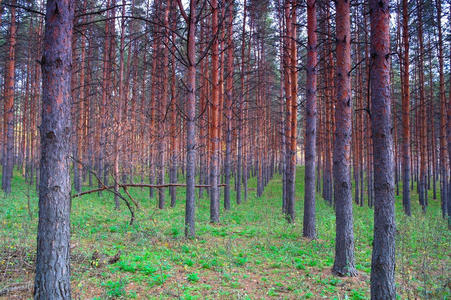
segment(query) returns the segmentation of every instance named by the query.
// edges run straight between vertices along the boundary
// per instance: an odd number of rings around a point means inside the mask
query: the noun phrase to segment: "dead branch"
[[[134,211],[129,202],[125,197],[123,197],[121,193],[114,190],[114,186],[106,186],[96,173],[89,168],[87,168],[88,172],[89,172],[95,176],[98,182],[101,186],[100,190],[99,188],[95,190],[98,191],[106,190],[116,195],[124,201],[130,212],[131,216],[130,223],[128,224],[133,225],[135,218],[135,216]],[[82,165],[84,164],[83,163],[73,157],[69,157],[72,159],[76,162],[81,164]],[[80,194],[73,195],[72,198],[78,197],[78,195],[84,194],[82,193],[78,193]]]
[[[139,208],[139,205],[138,204],[130,194],[127,189],[128,188],[124,186],[123,189],[124,191],[133,203],[135,204],[136,208],[140,209]]]
[[[173,187],[186,187],[186,184],[176,184],[172,183],[174,184],[164,184],[160,185],[154,184],[119,184],[119,188],[136,187],[160,188]],[[110,190],[114,189],[114,185],[110,186],[104,186],[101,182],[102,187],[91,190],[86,191],[76,194],[73,195],[72,198],[80,197],[80,196],[105,190]],[[211,185],[195,185],[196,188],[206,188],[211,187]],[[227,186],[224,184],[220,184],[217,186],[222,187]]]
[[[15,293],[23,291],[27,291],[33,288],[33,284],[32,282],[28,282],[24,284],[10,286],[0,290],[0,296],[5,296],[12,293]]]

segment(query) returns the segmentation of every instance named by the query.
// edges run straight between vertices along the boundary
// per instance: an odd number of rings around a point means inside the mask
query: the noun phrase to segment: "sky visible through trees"
[[[196,242],[204,234],[203,223],[222,228],[229,216],[246,209],[246,202],[265,203],[277,190],[277,217],[287,226],[299,229],[299,243],[323,240],[323,222],[317,218],[329,209],[333,224],[331,276],[339,278],[359,277],[362,273],[358,246],[362,237],[355,224],[360,222],[359,210],[366,208],[370,217],[371,260],[366,286],[372,299],[395,299],[400,278],[396,267],[399,206],[403,220],[422,219],[437,223],[448,252],[451,221],[451,6],[446,0],[373,0],[369,1],[283,0],[50,0],[46,1],[0,0],[0,76],[2,101],[0,135],[3,197],[0,201],[5,220],[10,200],[18,195],[18,179],[28,187],[26,206],[31,220],[36,204],[37,238],[33,284],[20,286],[19,293],[33,288],[35,299],[67,299],[71,297],[70,259],[73,242],[71,238],[71,204],[88,198],[119,214],[127,214],[127,226],[140,226],[147,202],[157,211],[180,211],[184,217],[172,220],[182,226],[186,243]],[[14,293],[12,286],[0,286],[0,295]],[[120,251],[110,259],[111,266],[122,260]],[[450,294],[448,281],[438,295],[445,297]],[[449,256],[435,261],[449,266]],[[445,278],[450,276],[448,268],[443,271]]]

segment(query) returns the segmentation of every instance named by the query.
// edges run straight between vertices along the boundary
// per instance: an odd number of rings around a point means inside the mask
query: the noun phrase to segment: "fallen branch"
[[[33,288],[33,284],[32,282],[28,282],[28,283],[17,285],[7,287],[2,290],[0,290],[0,296],[4,296],[13,293],[15,293],[23,291],[27,291]]]
[[[139,208],[139,205],[138,204],[130,194],[127,189],[127,187],[123,187],[124,192],[125,192],[132,202],[135,204],[136,208],[140,209]]]
[[[134,225],[133,224],[135,218],[134,211],[130,204],[128,200],[120,194],[120,192],[115,191],[114,188],[116,186],[106,186],[95,172],[88,168],[88,172],[94,175],[98,181],[98,182],[101,186],[101,188],[95,190],[95,191],[99,191],[106,190],[116,195],[123,200],[126,204],[131,214],[130,225]],[[73,195],[72,198],[78,197],[78,196],[84,194],[82,193],[78,193],[80,194]],[[75,161],[83,165],[80,161],[72,157],[71,158]],[[115,179],[114,177],[115,182],[117,183]]]
[[[129,187],[141,187],[156,188],[177,187],[186,187],[186,184],[164,184],[160,185],[152,184],[119,184],[119,188],[121,188],[125,189]],[[102,185],[102,187],[95,189],[86,191],[76,194],[73,195],[72,198],[80,197],[80,196],[105,190],[110,190],[114,189],[114,185],[110,186],[106,186]],[[196,188],[206,188],[211,187],[211,185],[195,185]],[[218,187],[222,187],[227,186],[224,184],[219,184]]]

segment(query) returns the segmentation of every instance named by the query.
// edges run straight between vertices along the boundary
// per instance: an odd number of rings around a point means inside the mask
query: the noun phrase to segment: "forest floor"
[[[334,258],[335,216],[332,208],[317,195],[317,221],[318,239],[311,241],[302,238],[303,195],[303,168],[299,168],[297,176],[296,224],[288,225],[281,212],[281,180],[278,175],[268,184],[262,197],[256,198],[256,180],[250,179],[249,199],[238,207],[234,202],[230,211],[221,213],[221,224],[215,225],[209,224],[209,201],[207,196],[197,200],[197,240],[184,240],[184,209],[185,193],[183,188],[177,188],[177,204],[175,208],[156,210],[156,199],[149,200],[148,189],[135,188],[130,192],[140,205],[135,223],[129,226],[129,213],[123,202],[119,211],[114,210],[112,195],[104,191],[103,197],[93,194],[73,199],[71,218],[72,229],[71,250],[72,293],[74,299],[153,299],[157,298],[210,299],[365,299],[369,297],[373,211],[367,207],[354,206],[354,219],[356,263],[359,275],[353,278],[342,278],[331,275]],[[441,216],[439,201],[430,199],[426,215],[421,212],[416,193],[412,194],[413,217],[403,216],[400,196],[396,196],[397,250],[396,274],[398,299],[445,299],[450,297],[451,259],[451,234]],[[0,292],[6,288],[10,291],[3,299],[26,299],[32,297],[38,211],[37,193],[17,175],[13,181],[13,194],[6,198],[0,195]],[[120,260],[111,264],[107,261],[120,251]]]

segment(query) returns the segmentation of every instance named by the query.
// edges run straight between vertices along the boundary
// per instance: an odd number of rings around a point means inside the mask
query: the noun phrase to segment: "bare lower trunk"
[[[218,70],[219,58],[218,39],[214,38],[212,45],[212,105],[212,118],[211,143],[212,147],[211,151],[210,168],[210,223],[219,223],[219,189],[218,185],[219,181],[219,136],[220,129],[219,128],[219,111],[220,107],[219,92]],[[218,28],[218,7],[217,0],[211,0],[212,14],[212,26],[213,34],[217,35],[219,31]]]
[[[188,54],[188,92],[187,115],[187,119],[186,124],[187,128],[186,141],[186,150],[187,154],[186,161],[186,187],[187,185],[186,196],[185,225],[185,237],[190,238],[195,238],[195,188],[196,144],[196,126],[195,122],[196,102],[195,92],[196,88],[196,76],[195,53],[195,46],[196,8],[194,0],[190,0],[190,14],[188,18],[184,12],[185,21],[189,23],[188,42],[187,48]],[[179,1],[179,7],[182,12],[184,11]]]
[[[349,1],[343,0],[338,0],[336,5],[337,9],[336,18],[336,35],[337,69],[337,100],[335,114],[335,125],[336,123],[333,161],[334,185],[334,200],[336,211],[336,232],[335,259],[333,268],[333,272],[340,276],[355,276],[357,273],[354,263],[354,246],[353,223],[352,200],[352,187],[350,177],[350,148],[352,127],[351,126],[351,85],[350,74],[351,68],[350,45],[350,6]]]
[[[11,181],[13,173],[14,159],[14,99],[15,65],[16,26],[16,18],[15,1],[12,1],[13,6],[11,8],[11,20],[9,38],[9,51],[6,66],[4,106],[4,148],[3,157],[2,180],[2,187],[6,195],[11,194]]]
[[[35,286],[34,295],[35,299],[71,299],[69,246],[70,240],[70,196],[71,190],[69,170],[70,164],[68,158],[71,152],[70,145],[71,121],[70,117],[71,73],[72,49],[71,45],[74,10],[74,3],[69,0],[48,0],[47,5],[43,55],[41,65],[43,75],[42,80],[42,123],[40,127],[41,145],[41,155],[39,197],[39,218],[37,242],[37,252]]]
[[[307,89],[306,118],[306,130],[305,153],[305,186],[304,209],[303,232],[303,237],[316,238],[315,219],[315,173],[316,141],[316,117],[317,113],[316,102],[316,92],[317,78],[316,74],[317,56],[317,42],[316,29],[317,25],[316,10],[316,0],[308,0],[307,5],[307,30],[308,34],[307,59]]]
[[[390,23],[389,0],[370,0],[371,22],[371,92],[372,98],[371,113],[373,136],[374,191],[374,235],[371,270],[371,299],[396,299],[395,286],[395,221],[393,163],[393,146],[390,89],[390,37],[389,33]]]

